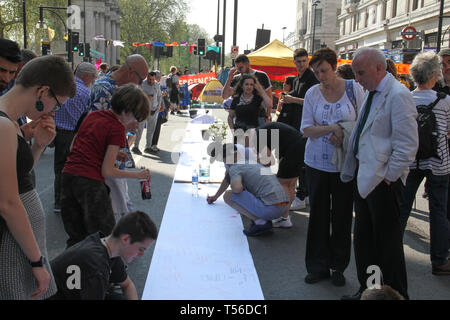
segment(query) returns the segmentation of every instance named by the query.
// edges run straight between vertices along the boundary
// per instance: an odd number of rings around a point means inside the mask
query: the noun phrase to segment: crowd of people
[[[305,261],[307,272],[304,281],[310,285],[329,278],[334,286],[345,286],[344,270],[348,267],[351,255],[353,211],[355,211],[353,246],[360,289],[353,295],[342,296],[342,300],[360,300],[379,293],[365,293],[369,276],[368,267],[378,266],[382,272],[383,296],[391,295],[389,289],[403,299],[409,299],[407,287],[406,266],[403,248],[403,235],[419,185],[426,177],[426,192],[430,206],[430,246],[431,272],[435,275],[450,275],[449,249],[450,239],[448,202],[450,111],[450,49],[444,49],[438,54],[431,52],[419,53],[412,63],[410,74],[414,81],[414,86],[404,82],[397,74],[395,64],[376,48],[361,48],[355,53],[352,63],[338,66],[336,53],[328,47],[315,51],[310,60],[305,49],[296,49],[293,57],[298,73],[297,77],[287,77],[276,110],[277,122],[272,122],[259,116],[267,112],[264,90],[271,87],[266,74],[250,69],[247,56],[238,56],[235,68],[231,69],[222,95],[225,100],[232,94],[232,102],[229,110],[228,123],[235,137],[234,145],[214,143],[208,150],[213,160],[225,161],[226,175],[217,193],[206,200],[212,205],[223,193],[226,203],[251,220],[251,225],[243,232],[248,236],[258,236],[272,231],[274,227],[289,228],[294,226],[288,214],[290,210],[304,209],[309,201],[309,217]],[[278,173],[274,175],[262,170],[263,166],[271,166],[275,157],[279,160]],[[434,129],[425,133],[423,125]],[[430,121],[430,117],[436,120],[434,127]],[[299,178],[297,194],[294,189]]]
[[[222,91],[222,98],[229,99],[228,124],[234,135],[234,143],[216,143],[207,150],[211,158],[225,162],[226,174],[216,194],[205,199],[212,205],[222,195],[228,205],[252,221],[244,233],[248,236],[257,236],[271,232],[275,228],[292,228],[289,211],[309,208],[305,261],[307,272],[305,282],[311,285],[329,277],[334,286],[344,286],[346,281],[344,274],[351,257],[353,211],[355,211],[353,242],[359,289],[357,294],[341,297],[348,300],[367,298],[368,267],[375,265],[381,269],[383,283],[399,297],[408,299],[406,268],[403,246],[403,236],[419,184],[426,178],[426,192],[430,206],[430,256],[433,275],[450,275],[449,251],[450,237],[449,179],[450,85],[450,49],[444,49],[438,54],[431,52],[418,54],[410,67],[416,88],[412,91],[401,82],[390,61],[376,48],[360,48],[354,55],[352,65],[337,65],[337,54],[329,48],[321,48],[309,58],[306,50],[297,48],[292,58],[299,74],[295,77],[287,77],[277,107],[273,111],[272,86],[267,73],[251,69],[249,58],[243,54],[237,57]],[[125,264],[142,255],[157,238],[157,228],[147,214],[133,210],[126,179],[149,180],[150,169],[124,170],[135,167],[132,153],[141,155],[140,144],[145,126],[147,132],[144,153],[156,153],[161,126],[170,114],[180,113],[178,68],[172,66],[167,77],[157,70],[150,70],[144,57],[136,54],[127,57],[122,65],[109,68],[104,63],[99,70],[92,63],[82,62],[73,72],[63,58],[55,56],[38,57],[30,50],[23,50],[13,41],[0,38],[0,134],[2,138],[3,154],[0,164],[0,299],[115,299],[110,284],[119,284],[126,299],[138,299],[136,288],[127,274]],[[54,211],[60,214],[68,237],[66,250],[51,261],[47,261],[45,214],[36,189],[33,168],[42,153],[51,143],[54,147]],[[436,119],[434,154],[420,157],[422,137],[417,124],[421,111],[417,106],[428,107]],[[76,265],[88,270],[68,291],[69,267]],[[269,167],[278,159],[278,173],[272,174]],[[278,121],[270,121],[275,110]]]

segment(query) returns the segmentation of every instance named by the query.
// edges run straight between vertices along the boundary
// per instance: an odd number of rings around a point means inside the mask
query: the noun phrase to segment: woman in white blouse
[[[332,283],[337,286],[345,286],[345,278],[343,274],[350,260],[351,248],[351,230],[353,206],[353,183],[343,183],[340,179],[338,166],[331,161],[336,148],[341,148],[344,138],[344,122],[346,127],[357,119],[357,113],[363,98],[363,90],[358,84],[351,80],[343,80],[336,75],[337,59],[336,53],[327,47],[315,52],[309,63],[320,83],[310,88],[306,94],[304,103],[301,130],[308,139],[305,152],[305,158],[307,182],[310,198],[310,212],[305,261],[308,274],[304,282],[311,284],[330,277],[330,270]]]

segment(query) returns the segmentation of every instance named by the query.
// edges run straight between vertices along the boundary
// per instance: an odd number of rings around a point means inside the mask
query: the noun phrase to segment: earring
[[[37,111],[42,112],[44,109],[44,105],[42,101],[41,101],[39,97],[35,104],[35,109],[36,107]]]

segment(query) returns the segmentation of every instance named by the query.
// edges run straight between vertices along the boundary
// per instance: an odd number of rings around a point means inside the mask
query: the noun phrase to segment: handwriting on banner
[[[204,84],[208,83],[211,79],[216,79],[217,77],[216,73],[212,72],[213,73],[208,73],[192,75],[184,76],[180,76],[179,82],[180,86],[184,85],[187,82],[188,86],[192,84],[198,84],[196,83]]]

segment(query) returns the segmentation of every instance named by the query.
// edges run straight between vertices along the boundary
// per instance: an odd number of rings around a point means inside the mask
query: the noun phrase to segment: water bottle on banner
[[[198,189],[199,191],[198,185],[199,175],[198,177],[198,172],[195,168],[192,173],[192,196],[197,197],[198,197]]]
[[[210,181],[210,163],[207,158],[208,157],[203,157],[203,158],[199,166],[199,182],[202,183],[209,183]]]

